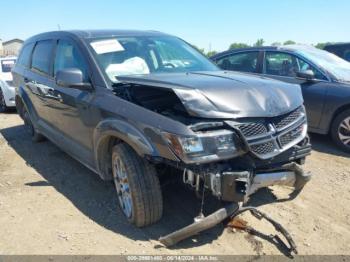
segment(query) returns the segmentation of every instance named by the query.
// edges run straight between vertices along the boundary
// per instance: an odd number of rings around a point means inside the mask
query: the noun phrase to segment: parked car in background
[[[350,43],[339,43],[335,44],[330,44],[325,46],[324,49],[325,50],[334,54],[344,59],[345,60],[350,61]]]
[[[258,47],[243,49],[235,49],[220,53],[210,58],[220,67],[225,70],[229,70],[245,72],[259,75],[284,81],[284,82],[298,84],[301,86],[307,113],[310,132],[325,134],[330,134],[337,145],[345,151],[350,152],[350,63],[326,51],[315,48],[311,46],[297,45],[289,45],[291,46],[271,47]]]
[[[17,109],[31,133],[33,140],[38,141],[45,136],[106,180],[114,180],[120,207],[129,221],[140,227],[154,223],[162,217],[162,198],[159,177],[168,181],[177,177],[199,193],[206,189],[219,199],[231,203],[243,202],[259,188],[275,184],[292,186],[298,193],[310,178],[309,174],[304,173],[301,166],[311,149],[307,135],[307,122],[300,87],[271,79],[231,72],[224,72],[199,52],[179,38],[158,32],[148,31],[97,30],[93,31],[63,31],[40,34],[25,41],[18,62],[12,72],[18,92],[16,99]]]
[[[5,58],[0,58],[0,112],[4,112],[8,110],[10,108],[14,108],[15,106],[15,88],[13,85],[11,70],[15,65],[17,58],[15,57],[3,57]]]

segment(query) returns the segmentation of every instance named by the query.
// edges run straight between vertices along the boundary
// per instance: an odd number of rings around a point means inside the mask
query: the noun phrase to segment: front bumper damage
[[[292,187],[296,191],[300,191],[303,187],[311,178],[311,174],[304,172],[299,164],[292,162],[277,168],[254,174],[255,173],[247,171],[237,172],[224,172],[221,174],[210,174],[210,180],[209,187],[212,191],[214,195],[224,201],[237,202],[246,202],[249,196],[257,191],[258,189],[275,185],[278,185]]]
[[[304,172],[300,164],[304,162],[305,156],[310,155],[311,147],[307,140],[281,155],[270,161],[256,162],[251,165],[247,165],[247,159],[242,159],[246,166],[246,170],[241,170],[235,171],[230,169],[231,164],[227,165],[223,164],[223,167],[209,168],[204,171],[196,173],[185,169],[183,175],[183,182],[192,186],[198,192],[201,187],[201,180],[203,190],[210,190],[214,196],[223,201],[232,203],[205,217],[203,216],[199,219],[195,219],[194,223],[160,238],[159,241],[167,247],[171,246],[187,238],[212,227],[224,221],[228,218],[232,218],[245,211],[250,210],[253,215],[260,219],[264,218],[274,226],[276,230],[284,236],[288,243],[288,245],[283,242],[277,235],[268,235],[272,242],[283,244],[290,254],[293,252],[297,254],[296,245],[286,229],[267,215],[253,207],[244,207],[238,203],[246,203],[250,195],[251,195],[261,188],[277,185],[286,186],[293,188],[293,196],[297,195],[311,178],[312,174]],[[244,229],[246,232],[253,234],[257,231],[249,227]],[[238,159],[234,161],[239,166],[239,161]]]

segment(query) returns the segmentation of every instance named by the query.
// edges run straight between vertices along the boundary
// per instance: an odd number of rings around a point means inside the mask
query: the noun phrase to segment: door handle
[[[56,90],[52,88],[49,88],[47,91],[46,97],[52,99],[56,100],[60,102],[63,102],[62,96],[58,93],[53,92]]]

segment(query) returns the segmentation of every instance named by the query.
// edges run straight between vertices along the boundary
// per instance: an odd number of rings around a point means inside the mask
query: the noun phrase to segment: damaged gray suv
[[[114,180],[115,186],[121,209],[129,221],[140,227],[150,225],[161,218],[163,209],[161,187],[159,181],[171,179],[174,174],[196,191],[206,190],[225,203],[237,203],[246,201],[248,196],[260,188],[275,185],[292,186],[298,193],[311,176],[304,173],[301,166],[311,149],[307,135],[307,124],[301,91],[299,86],[247,74],[222,71],[189,44],[176,37],[153,31],[132,31],[110,30],[105,31],[64,31],[44,33],[28,39],[24,44],[13,73],[17,93],[16,100],[17,109],[31,133],[33,140],[38,141],[45,137],[95,172],[104,180]]]

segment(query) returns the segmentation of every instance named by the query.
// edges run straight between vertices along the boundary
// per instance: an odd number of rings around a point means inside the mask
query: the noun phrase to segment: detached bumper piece
[[[251,211],[252,214],[259,219],[265,219],[274,226],[274,228],[284,236],[287,241],[288,245],[284,243],[278,235],[269,235],[268,238],[272,241],[284,245],[285,249],[288,250],[289,254],[292,255],[292,253],[297,254],[297,249],[296,245],[294,241],[286,229],[280,224],[274,220],[264,213],[258,210],[254,207],[240,207],[236,204],[230,204],[220,209],[208,216],[194,223],[174,232],[167,235],[159,238],[160,242],[167,247],[174,245],[181,241],[201,232],[215,226],[223,221],[228,218],[232,218],[247,211]],[[251,234],[258,235],[262,234],[250,227],[245,227],[244,230]]]
[[[240,207],[236,204],[230,204],[220,209],[208,216],[203,218],[200,220],[181,229],[167,235],[158,239],[164,245],[168,247],[176,244],[181,241],[199,233],[215,226],[236,212]]]

